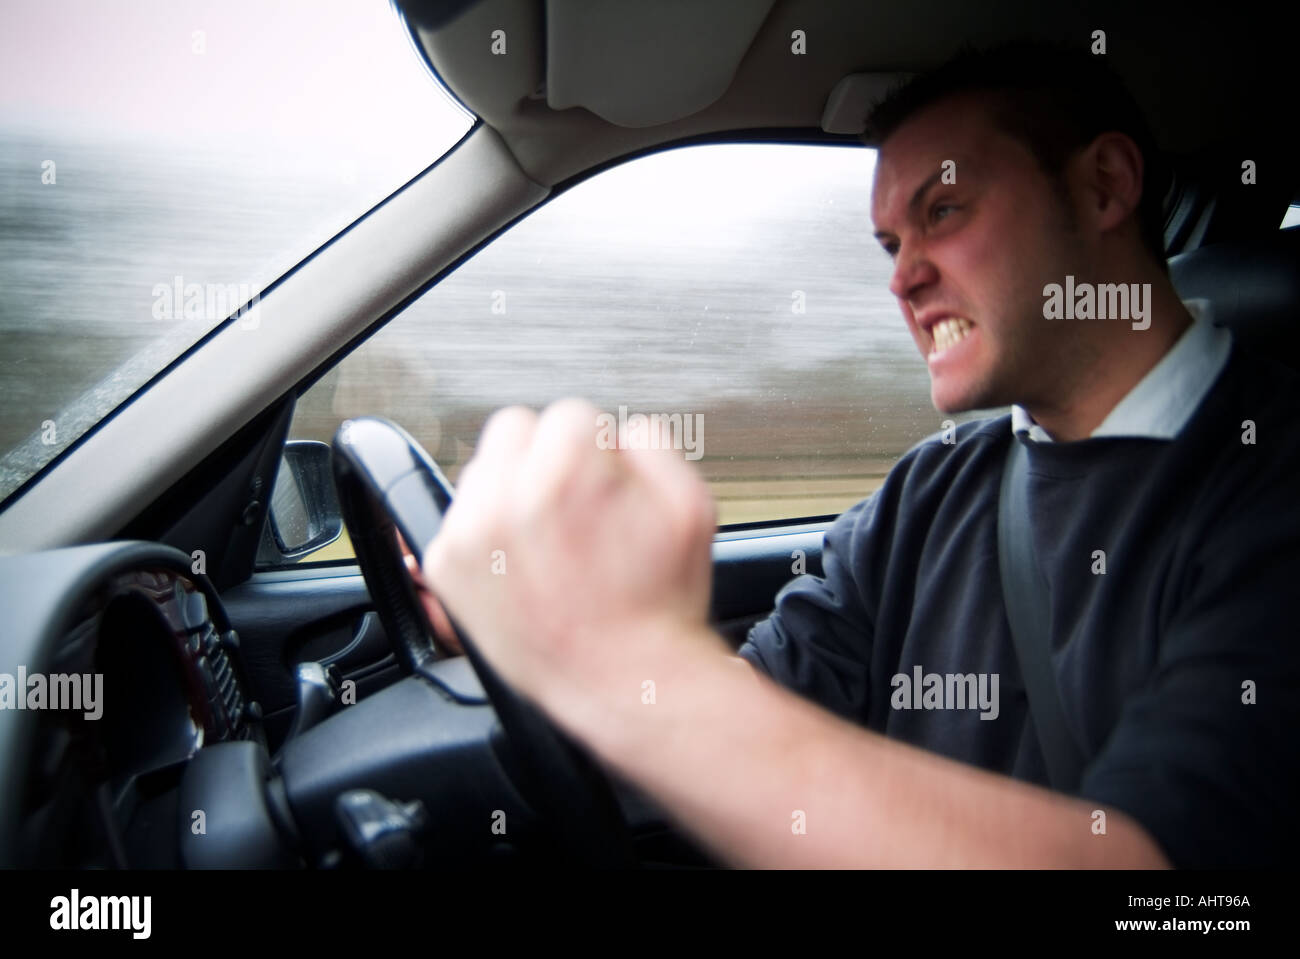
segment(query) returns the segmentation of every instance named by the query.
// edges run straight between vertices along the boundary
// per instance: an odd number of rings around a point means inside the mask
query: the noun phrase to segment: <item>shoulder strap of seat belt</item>
[[[1050,658],[1051,645],[1048,585],[1037,562],[1032,537],[1028,503],[1028,456],[1021,438],[1013,436],[1001,483],[998,511],[998,550],[1004,604],[1025,683],[1029,707],[1042,748],[1051,785],[1055,790],[1073,793],[1081,781],[1084,759],[1081,751],[1065,725],[1063,708]]]

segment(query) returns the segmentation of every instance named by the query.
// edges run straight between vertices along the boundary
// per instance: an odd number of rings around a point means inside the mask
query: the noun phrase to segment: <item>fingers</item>
[[[656,420],[617,438],[617,448],[599,445],[600,413],[592,404],[580,399],[569,398],[552,403],[540,416],[522,406],[499,410],[486,424],[475,457],[462,473],[459,495],[476,502],[491,500],[499,510],[511,504],[525,517],[534,511],[568,507],[579,509],[636,477],[647,483],[658,503],[711,532],[716,528],[716,511],[705,481],[682,461],[679,440],[668,421]]]
[[[420,589],[420,597],[435,633],[435,638],[442,648],[444,655],[461,655],[464,651],[456,632],[445,610],[434,594],[426,589]]]
[[[424,581],[417,562],[413,554],[397,526],[393,525],[393,532],[400,552],[417,585],[424,589]]]
[[[540,700],[595,677],[617,656],[654,657],[644,639],[629,639],[619,653],[609,637],[645,637],[658,632],[648,624],[666,625],[665,635],[687,635],[707,621],[711,579],[711,542],[716,516],[706,484],[682,457],[683,421],[659,417],[639,420],[614,442],[609,416],[583,400],[562,400],[539,414],[516,406],[500,411],[487,420],[473,457],[460,474],[456,496],[424,558],[423,578],[442,600],[429,608],[431,622],[449,613],[506,681]]]
[[[523,516],[555,510],[587,512],[595,502],[615,489],[625,468],[613,450],[600,450],[597,445],[597,409],[588,402],[576,399],[564,399],[549,406],[539,420],[519,475],[528,482],[520,491],[520,509]]]
[[[407,545],[400,532],[394,527],[394,532],[406,567],[417,589],[417,595],[425,610],[434,631],[435,642],[444,655],[461,655],[463,651],[454,627],[438,599],[429,588],[419,564]]]
[[[408,570],[419,589],[424,590],[428,588],[424,582],[422,572],[414,556],[408,551],[404,550],[403,559]]]
[[[508,465],[517,459],[521,451],[527,449],[537,427],[538,417],[533,410],[521,406],[512,406],[495,411],[485,423],[472,458],[461,472],[457,488],[457,500],[467,497],[489,496],[499,484],[510,477]]]
[[[716,527],[716,510],[706,483],[682,458],[680,441],[669,422],[656,418],[618,438],[617,449],[601,431],[602,414],[586,400],[566,399],[552,404],[540,415],[520,406],[493,413],[485,425],[473,457],[461,473],[457,493],[437,538],[426,551],[423,579],[443,594],[458,617],[473,631],[463,605],[471,593],[480,593],[483,609],[501,601],[505,583],[497,576],[476,575],[488,569],[486,557],[520,550],[519,557],[548,556],[551,563],[568,554],[600,548],[614,528],[635,529],[647,511],[674,531],[671,540],[693,557],[690,565],[696,580],[709,578],[693,567],[709,562],[708,544]]]
[[[628,467],[635,471],[649,493],[664,510],[663,515],[677,518],[697,535],[706,534],[711,537],[716,528],[716,506],[707,484],[697,471],[686,464],[670,422],[660,420],[651,422],[646,428],[647,435],[643,441],[634,443],[623,454]]]
[[[454,572],[451,553],[455,552],[454,540],[459,536],[466,539],[474,534],[473,527],[495,517],[497,503],[501,500],[503,484],[510,482],[514,472],[513,463],[520,449],[526,448],[536,424],[537,415],[526,407],[514,406],[495,411],[486,421],[471,459],[460,472],[455,496],[437,535],[425,550],[423,572],[427,583],[443,582],[437,571],[440,567],[448,574]]]

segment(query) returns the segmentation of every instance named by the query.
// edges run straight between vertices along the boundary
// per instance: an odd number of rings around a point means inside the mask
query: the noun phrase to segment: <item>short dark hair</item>
[[[1143,244],[1160,266],[1166,267],[1164,244],[1164,197],[1169,183],[1168,169],[1143,114],[1120,79],[1105,65],[1105,57],[1066,47],[1029,40],[1019,40],[982,50],[966,47],[940,67],[910,79],[890,93],[872,110],[864,140],[880,145],[902,125],[921,110],[961,93],[991,94],[991,114],[998,129],[1025,144],[1048,176],[1060,183],[1066,161],[1102,133],[1114,130],[1128,135],[1141,151],[1144,162],[1142,191],[1137,214]]]

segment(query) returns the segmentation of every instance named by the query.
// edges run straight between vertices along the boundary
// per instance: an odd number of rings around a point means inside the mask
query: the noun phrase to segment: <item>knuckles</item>
[[[442,532],[429,549],[425,571],[430,575],[455,575],[455,568],[472,568],[482,549],[528,550],[534,541],[560,539],[594,546],[616,529],[643,538],[648,553],[681,560],[694,558],[711,543],[716,527],[716,507],[707,483],[686,462],[661,462],[656,470],[639,469],[623,451],[602,449],[597,446],[597,410],[588,402],[569,399],[552,404],[539,416],[521,406],[494,412],[484,428],[480,451],[460,472],[461,491],[448,514]]]

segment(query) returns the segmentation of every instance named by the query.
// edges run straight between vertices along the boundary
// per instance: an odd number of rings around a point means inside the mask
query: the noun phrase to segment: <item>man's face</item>
[[[1043,287],[1084,271],[1079,238],[1070,231],[1068,210],[1055,185],[1043,173],[1028,148],[996,128],[977,95],[963,95],[940,102],[916,114],[885,141],[878,156],[871,210],[878,239],[895,262],[890,287],[930,371],[933,404],[944,413],[1019,403],[1051,402],[1070,376],[1071,332],[1043,319]]]

